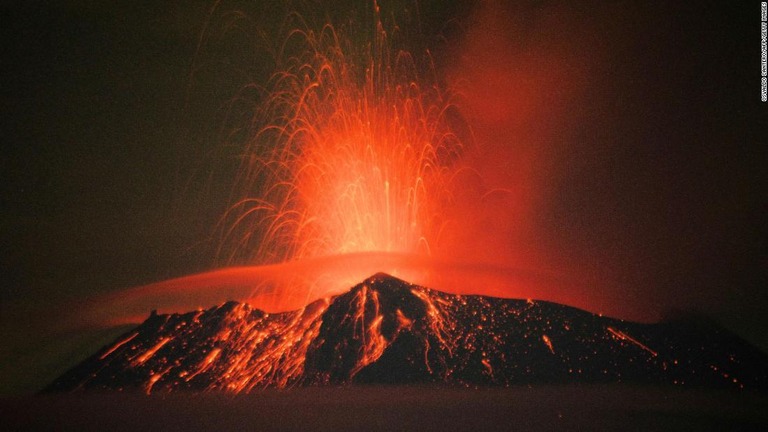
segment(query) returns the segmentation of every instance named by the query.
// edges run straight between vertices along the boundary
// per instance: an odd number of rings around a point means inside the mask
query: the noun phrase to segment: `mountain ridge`
[[[597,383],[624,382],[768,391],[768,356],[722,328],[700,328],[689,323],[642,324],[599,316],[573,307],[552,302],[451,294],[412,284],[379,272],[339,295],[316,301],[299,310],[270,314],[234,300],[205,310],[179,314],[151,314],[148,319],[55,380],[43,391],[104,390],[140,389],[146,393],[181,390],[246,392],[265,387],[323,386],[327,385],[437,383],[464,386],[507,386],[546,383]]]

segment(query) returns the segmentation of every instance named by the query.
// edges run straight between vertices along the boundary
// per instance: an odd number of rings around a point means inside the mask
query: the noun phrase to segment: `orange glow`
[[[552,354],[556,353],[555,352],[551,341],[549,337],[545,334],[541,336],[543,341],[546,344]]]
[[[234,329],[238,347],[233,358],[219,367],[216,374],[222,381],[211,385],[215,387],[223,384],[227,390],[238,392],[271,385],[285,387],[303,373],[305,354],[312,340],[318,333],[321,322],[319,318],[328,306],[327,301],[321,301],[295,312],[285,313],[275,319],[267,320],[265,316],[251,325],[246,325],[246,320],[233,320],[220,334],[222,338],[229,339],[228,329]],[[209,368],[205,361],[202,367]]]
[[[397,311],[397,317],[400,329],[409,329],[413,326],[413,321],[405,316],[399,308]]]
[[[378,297],[378,292],[373,291],[370,296],[370,300],[373,305],[374,312],[372,317],[367,320],[370,323],[366,325],[366,318],[365,313],[366,307],[366,303],[369,297],[367,293],[367,287],[364,286],[358,296],[358,307],[355,318],[361,328],[358,336],[362,341],[362,353],[360,356],[360,360],[352,370],[353,376],[367,365],[376,361],[383,353],[389,344],[385,337],[381,333],[381,323],[384,317],[379,313],[380,305]]]
[[[191,346],[186,354],[199,356],[200,360],[188,366],[169,360],[167,351],[162,350],[172,340],[183,341],[207,324],[199,320],[202,312],[195,313],[171,329],[173,336],[163,337],[148,349],[134,356],[128,363],[130,369],[155,368],[147,363],[152,358],[154,364],[164,366],[160,371],[149,370],[143,387],[148,395],[159,382],[164,382],[163,388],[168,389],[167,382],[179,378],[188,383],[198,379],[208,380],[205,385],[208,390],[221,389],[236,393],[267,387],[287,388],[300,383],[305,370],[304,366],[308,349],[317,339],[323,322],[322,317],[331,303],[332,298],[324,298],[298,310],[271,314],[259,311],[244,303],[228,303],[218,308],[226,308],[223,321],[204,346]],[[343,320],[352,324],[354,331],[352,341],[358,346],[354,364],[351,368],[350,378],[372,363],[376,362],[401,333],[414,325],[414,320],[398,309],[389,318],[397,325],[386,336],[381,332],[385,316],[382,311],[379,291],[364,284],[356,293]],[[427,312],[427,326],[439,332],[437,350],[451,352],[458,340],[450,320],[451,311],[456,307],[444,294],[413,285],[411,292],[424,302]],[[133,333],[99,356],[102,360],[137,336]],[[365,282],[373,284],[380,283],[375,276]],[[430,368],[430,358],[425,354],[426,367]]]
[[[166,344],[172,339],[170,337],[166,337],[161,339],[157,344],[139,356],[134,360],[133,365],[136,366],[140,365],[144,363],[153,356]]]
[[[547,140],[558,131],[545,120],[562,114],[537,95],[555,88],[563,90],[563,97],[578,93],[583,72],[580,68],[542,67],[560,59],[574,60],[567,46],[542,47],[539,54],[518,53],[509,39],[497,39],[507,19],[491,4],[480,6],[476,19],[491,26],[471,27],[453,66],[437,70],[427,49],[410,50],[395,24],[383,26],[375,1],[372,22],[312,28],[295,13],[286,25],[294,25],[275,50],[275,71],[267,82],[250,83],[241,90],[257,103],[247,107],[249,118],[233,130],[239,166],[227,208],[216,226],[217,261],[215,270],[132,288],[94,301],[89,310],[74,319],[76,325],[139,323],[148,311],[183,312],[231,300],[244,301],[270,313],[299,309],[315,300],[339,294],[367,276],[381,271],[417,284],[455,293],[549,300],[633,319],[646,319],[613,303],[613,297],[595,295],[595,284],[580,266],[575,270],[552,257],[546,234],[536,228],[537,213],[547,190],[542,186],[551,175]],[[566,77],[555,71],[569,70]]]
[[[590,305],[582,303],[577,284],[552,274],[538,273],[512,268],[477,263],[442,260],[421,255],[368,252],[356,254],[308,259],[273,265],[225,268],[168,280],[132,288],[109,295],[95,298],[70,322],[68,326],[96,325],[100,326],[142,322],[146,317],[147,311],[156,310],[160,313],[186,312],[233,300],[243,301],[268,312],[281,312],[299,309],[316,300],[341,293],[371,274],[383,271],[422,286],[433,286],[447,292],[458,294],[479,294],[500,297],[519,297],[530,292],[536,292],[540,298],[551,299],[587,309]]]
[[[502,297],[527,297],[555,301],[590,310],[629,315],[626,310],[611,309],[610,299],[593,296],[594,284],[573,271],[547,263],[547,254],[530,246],[544,244],[533,222],[543,194],[542,178],[549,176],[545,151],[532,136],[552,134],[549,127],[528,131],[527,125],[541,123],[547,105],[536,94],[565,82],[557,68],[540,68],[554,58],[566,58],[559,49],[547,55],[517,58],[507,45],[484,48],[497,31],[482,26],[471,31],[462,50],[477,55],[457,58],[455,71],[436,70],[428,51],[410,52],[396,36],[397,25],[387,28],[380,22],[378,5],[374,1],[372,26],[361,29],[359,23],[313,29],[300,19],[276,51],[276,70],[267,83],[249,83],[242,92],[259,89],[258,106],[249,107],[252,117],[237,127],[239,168],[227,209],[216,227],[219,269],[137,287],[99,299],[75,321],[110,325],[141,321],[147,311],[180,312],[232,300],[244,301],[269,312],[291,311],[341,292],[373,273],[385,272],[417,284],[460,294],[479,294]],[[479,18],[496,26],[504,26],[504,19],[492,8],[482,7]],[[508,126],[522,130],[527,133],[507,133]]]
[[[101,361],[102,360],[104,359],[114,352],[119,348],[129,342],[137,336],[138,334],[137,332],[133,332],[127,337],[121,340],[100,356]]]
[[[493,373],[493,369],[491,365],[489,360],[487,358],[483,358],[481,361],[481,362],[485,369],[485,373],[489,374],[487,375],[492,375]]]
[[[153,374],[148,381],[145,388],[146,394],[151,394],[152,389],[157,382],[172,369],[169,367],[167,368],[161,372]]]
[[[245,303],[229,302],[208,309],[180,314],[156,314],[89,360],[61,378],[56,387],[73,389],[142,388],[146,393],[184,390],[220,390],[237,393],[267,388],[398,381],[401,377],[421,382],[503,385],[523,384],[536,377],[549,381],[565,378],[565,373],[589,380],[629,380],[649,378],[647,382],[744,387],[750,384],[739,371],[740,355],[751,355],[751,348],[723,357],[715,348],[713,357],[698,358],[709,342],[697,333],[689,333],[695,341],[668,340],[650,327],[647,333],[635,324],[596,317],[559,304],[450,294],[398,280],[384,274],[375,274],[341,295],[316,301],[299,310],[268,314]],[[613,325],[621,325],[654,340],[661,354]],[[668,355],[677,349],[684,357],[683,362]],[[557,353],[553,339],[561,341]],[[554,362],[545,360],[552,353]],[[566,331],[569,322],[576,324]]]
[[[378,6],[374,3],[376,32],[364,43],[351,44],[358,35],[353,28],[336,28],[328,24],[318,31],[302,28],[291,31],[284,45],[296,48],[276,59],[281,67],[270,80],[264,102],[255,112],[249,138],[245,145],[235,198],[220,223],[220,257],[226,264],[290,262],[321,257],[374,252],[428,256],[439,241],[446,206],[452,205],[451,180],[458,168],[456,164],[464,146],[450,119],[459,117],[451,91],[438,83],[429,64],[429,55],[419,59],[403,48],[390,46],[390,38],[378,18]],[[313,287],[317,298],[330,294],[325,287]],[[299,283],[288,283],[282,291],[302,290]]]
[[[657,357],[658,353],[624,332],[618,330],[611,327],[607,327],[607,329],[615,338],[626,341],[630,342],[651,354],[653,357]]]

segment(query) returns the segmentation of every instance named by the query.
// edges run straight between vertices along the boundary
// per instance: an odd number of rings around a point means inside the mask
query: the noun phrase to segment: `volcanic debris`
[[[269,314],[242,303],[230,302],[208,309],[181,314],[152,314],[146,321],[56,379],[43,391],[104,390],[140,390],[148,392],[223,390],[233,392],[247,392],[257,388],[354,384],[392,384],[433,383],[464,386],[509,386],[548,383],[631,383],[762,390],[768,389],[768,356],[723,328],[687,321],[642,324],[604,317],[564,305],[543,301],[506,299],[475,295],[454,295],[411,284],[385,274],[376,274],[341,295],[316,301],[297,311]]]

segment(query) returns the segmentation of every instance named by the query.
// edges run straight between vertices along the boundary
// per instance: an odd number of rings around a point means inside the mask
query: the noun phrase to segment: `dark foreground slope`
[[[453,295],[413,285],[379,273],[340,296],[318,301],[298,311],[268,314],[241,303],[230,302],[204,311],[167,315],[152,314],[145,322],[55,380],[46,391],[68,391],[78,389],[141,389],[147,392],[164,392],[181,389],[247,391],[257,388],[356,383],[385,383],[390,384],[441,383],[472,386],[506,386],[522,384],[603,383],[621,382],[699,387],[768,390],[768,356],[721,328],[689,322],[641,324],[602,317],[579,309],[548,302]]]
[[[472,389],[425,386],[357,386],[309,387],[280,390],[269,389],[234,395],[219,392],[155,394],[149,396],[128,392],[81,392],[0,400],[0,422],[4,430],[111,431],[329,431],[420,431],[635,431],[768,431],[768,395],[755,393],[704,389],[695,390],[669,386],[655,387],[606,384],[602,385],[546,385]]]

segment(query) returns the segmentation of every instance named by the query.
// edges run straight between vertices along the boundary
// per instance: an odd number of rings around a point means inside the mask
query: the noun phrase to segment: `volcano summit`
[[[269,314],[243,303],[229,302],[213,308],[182,314],[151,314],[148,319],[51,383],[45,391],[69,391],[82,389],[137,390],[152,392],[220,390],[240,392],[269,387],[313,386],[358,383],[436,383],[464,386],[507,386],[543,383],[605,383],[622,382],[720,388],[768,390],[768,356],[729,332],[713,325],[684,321],[642,324],[604,317],[551,302],[449,294],[408,283],[385,274],[376,274],[343,294],[314,302],[299,310]]]

